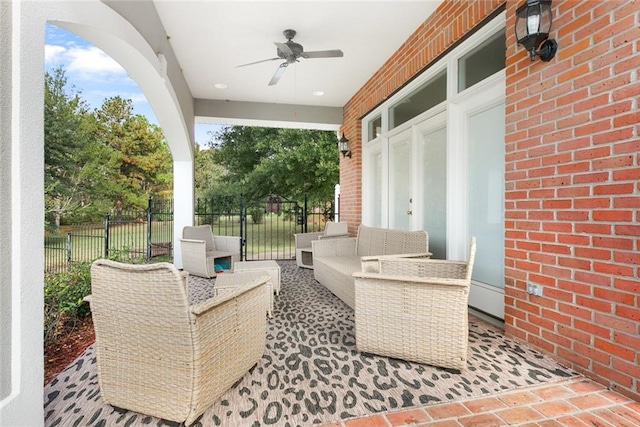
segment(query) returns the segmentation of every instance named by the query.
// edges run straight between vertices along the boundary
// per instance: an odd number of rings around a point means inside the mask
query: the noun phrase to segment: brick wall
[[[506,332],[557,356],[574,368],[631,397],[640,398],[640,296],[639,267],[640,251],[640,164],[639,106],[640,84],[640,1],[554,1],[552,37],[559,42],[559,51],[551,62],[530,62],[523,50],[517,47],[513,31],[507,31],[506,144]],[[507,4],[507,29],[513,28],[515,11],[521,2],[509,0]],[[540,297],[526,294],[526,282],[541,284],[544,294]]]
[[[640,224],[640,105],[640,1],[626,0],[588,1],[553,1],[553,36],[559,43],[559,52],[551,62],[530,62],[527,53],[517,46],[513,32],[516,8],[524,1],[507,0],[506,175],[506,279],[505,332],[561,359],[565,363],[616,390],[640,400]],[[352,143],[353,158],[341,161],[341,219],[349,222],[353,233],[361,219],[361,118],[452,44],[505,2],[445,0],[435,14],[428,19],[345,106],[343,130]],[[526,294],[527,281],[543,285],[542,297]]]

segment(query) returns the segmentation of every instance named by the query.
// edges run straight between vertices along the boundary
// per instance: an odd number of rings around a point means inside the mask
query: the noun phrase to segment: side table
[[[270,260],[264,260],[260,261],[247,261],[235,262],[233,265],[233,273],[248,271],[259,271],[263,272],[271,277],[273,282],[274,290],[278,296],[280,291],[281,277],[281,270],[276,261]]]

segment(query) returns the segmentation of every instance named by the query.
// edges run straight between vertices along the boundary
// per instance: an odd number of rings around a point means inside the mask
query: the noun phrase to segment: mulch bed
[[[95,335],[93,327],[92,318],[89,316],[78,323],[74,329],[54,343],[44,347],[44,384],[46,385],[60,373],[80,355],[84,352],[85,349],[95,341]]]

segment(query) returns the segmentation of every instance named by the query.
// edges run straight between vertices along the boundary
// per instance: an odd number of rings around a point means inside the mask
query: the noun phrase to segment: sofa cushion
[[[389,229],[375,228],[360,225],[358,232],[356,253],[360,256],[389,255],[395,254],[418,253],[424,253],[428,252],[428,234],[424,231],[409,231]]]
[[[338,273],[345,276],[351,277],[354,272],[360,271],[361,265],[360,257],[354,256],[329,256],[325,257],[316,258],[315,260],[333,269]]]

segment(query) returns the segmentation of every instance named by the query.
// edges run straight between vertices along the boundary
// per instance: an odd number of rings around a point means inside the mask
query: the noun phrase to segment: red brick
[[[636,334],[636,329],[637,325],[636,321],[632,320],[624,319],[622,317],[618,317],[601,313],[594,313],[593,319],[595,323],[601,326],[611,328],[612,330],[630,334]]]
[[[577,342],[573,346],[573,350],[579,355],[587,359],[590,363],[594,361],[604,364],[610,364],[611,359],[611,355],[601,350],[596,348],[592,344],[587,345]]]
[[[633,193],[634,189],[634,184],[611,184],[609,185],[600,185],[594,187],[594,194],[599,195],[604,195],[608,194],[612,195],[625,194],[629,194]]]
[[[593,219],[596,221],[621,222],[628,222],[633,220],[633,212],[629,210],[594,210],[593,213]]]
[[[594,297],[604,300],[623,304],[631,306],[635,305],[635,295],[629,293],[621,292],[607,288],[594,288]]]
[[[558,288],[565,290],[572,293],[587,295],[591,295],[592,286],[587,285],[578,282],[565,280],[558,280],[557,283]]]
[[[640,226],[634,225],[616,225],[615,228],[615,235],[634,236],[640,236]]]
[[[623,278],[616,278],[614,282],[614,287],[617,289],[630,292],[636,294],[640,294],[640,282],[637,280],[631,280]]]
[[[592,242],[595,247],[603,247],[615,249],[632,250],[634,242],[632,239],[626,239],[622,238],[608,237],[595,236],[592,238]]]
[[[594,259],[609,260],[612,258],[612,254],[611,250],[595,249],[591,248],[577,247],[574,252],[576,257]]]
[[[585,297],[587,296],[577,295],[576,298],[576,302],[579,306],[588,308],[599,311],[599,312],[610,313],[612,312],[612,304],[608,302],[593,298]]]
[[[626,334],[621,333],[616,331],[613,336],[613,341],[625,347],[636,349],[640,349],[640,337],[636,335],[637,336],[633,336]],[[637,377],[640,378],[640,376]]]
[[[630,376],[616,370],[612,368],[607,365],[602,365],[598,363],[593,363],[593,373],[601,375],[625,387],[629,388],[632,384],[634,379]]]
[[[589,173],[574,175],[572,178],[572,182],[575,184],[580,184],[602,182],[607,182],[610,180],[610,176],[609,172],[592,172],[594,173]]]
[[[622,276],[631,277],[634,275],[634,271],[632,267],[620,264],[607,263],[599,262],[594,262],[593,267],[593,271],[596,272],[618,276]]]
[[[640,168],[626,168],[628,169],[617,170],[613,171],[613,177],[614,181],[636,180],[640,179]]]
[[[574,327],[588,334],[592,335],[597,336],[604,339],[611,339],[612,335],[612,331],[608,328],[603,327],[593,323],[594,322],[587,322],[580,319],[574,319]]]
[[[559,257],[558,260],[558,264],[565,267],[584,270],[591,270],[591,261],[582,259]]]
[[[621,263],[640,265],[640,252],[629,252],[615,251],[613,260],[616,262]]]
[[[636,308],[621,306],[617,306],[615,310],[616,315],[623,319],[628,319],[636,322],[640,321],[640,309]]]

